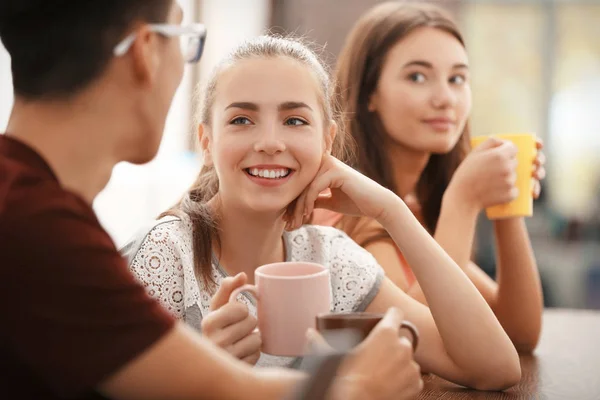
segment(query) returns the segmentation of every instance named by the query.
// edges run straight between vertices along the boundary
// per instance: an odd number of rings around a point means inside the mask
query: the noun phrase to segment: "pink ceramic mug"
[[[299,262],[283,262],[261,266],[255,270],[255,285],[245,285],[233,291],[228,301],[234,301],[241,292],[247,291],[253,294],[257,300],[258,327],[261,333],[263,344],[262,351],[268,354],[282,356],[302,356],[304,352],[306,343],[306,331],[310,328],[316,329],[316,315],[330,312],[331,297],[330,271],[319,264]]]

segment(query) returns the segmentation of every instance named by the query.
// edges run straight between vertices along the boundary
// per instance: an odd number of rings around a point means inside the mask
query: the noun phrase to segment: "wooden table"
[[[432,375],[424,376],[425,385],[419,399],[499,399],[590,400],[600,400],[600,312],[594,311],[554,309],[547,309],[544,313],[541,341],[533,355],[521,356],[522,376],[521,382],[517,386],[502,392],[485,392],[468,390]]]

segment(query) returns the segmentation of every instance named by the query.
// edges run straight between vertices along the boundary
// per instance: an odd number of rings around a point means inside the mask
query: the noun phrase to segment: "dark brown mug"
[[[319,332],[324,333],[328,331],[343,330],[348,329],[353,330],[359,334],[361,341],[365,339],[384,316],[384,314],[370,313],[363,313],[358,312],[354,313],[335,313],[319,314],[316,318],[316,327]],[[413,350],[416,351],[419,337],[417,327],[410,322],[405,320],[400,324],[400,336],[404,336],[402,330],[407,331],[410,333]]]

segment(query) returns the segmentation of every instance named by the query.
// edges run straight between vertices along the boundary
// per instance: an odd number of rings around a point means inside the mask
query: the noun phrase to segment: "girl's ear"
[[[210,133],[204,124],[199,124],[198,129],[198,134],[199,140],[203,155],[203,162],[204,166],[208,167],[212,166],[213,163],[211,151],[211,144]]]
[[[328,155],[331,155],[333,144],[335,140],[337,134],[338,126],[337,124],[333,119],[330,123],[329,129],[326,135],[325,141],[326,147],[326,151]]]

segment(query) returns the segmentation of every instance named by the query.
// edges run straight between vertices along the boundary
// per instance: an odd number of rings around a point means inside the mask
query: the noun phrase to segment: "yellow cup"
[[[516,199],[508,203],[493,206],[486,209],[486,215],[491,220],[515,217],[531,217],[533,213],[532,174],[532,168],[537,152],[535,135],[531,134],[501,134],[492,136],[513,142],[518,147],[517,160],[517,177],[516,186],[519,190],[519,194]],[[474,148],[489,138],[489,136],[478,136],[471,139],[471,145]]]

